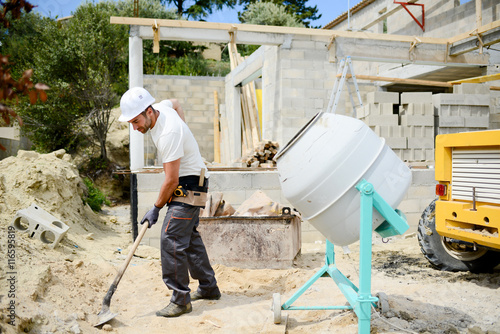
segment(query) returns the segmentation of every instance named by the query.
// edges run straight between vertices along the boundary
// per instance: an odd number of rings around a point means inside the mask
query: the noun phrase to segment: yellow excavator
[[[446,271],[462,271],[481,272],[490,271],[500,263],[500,130],[492,130],[462,133],[436,135],[435,160],[436,198],[424,211],[418,225],[418,239],[422,253],[434,268]]]

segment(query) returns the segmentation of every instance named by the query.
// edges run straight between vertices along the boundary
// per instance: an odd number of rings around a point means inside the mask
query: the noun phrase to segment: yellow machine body
[[[442,236],[464,241],[500,250],[500,130],[491,130],[483,131],[440,135],[436,136],[435,162],[435,177],[439,184],[444,185],[446,190],[436,203],[435,214],[436,231]]]

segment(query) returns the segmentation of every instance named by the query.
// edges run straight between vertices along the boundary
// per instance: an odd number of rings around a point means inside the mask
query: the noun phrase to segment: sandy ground
[[[357,319],[352,311],[283,311],[282,316],[288,315],[288,321],[279,325],[273,325],[274,314],[271,310],[273,292],[279,292],[284,302],[324,264],[324,244],[304,244],[300,255],[292,268],[284,270],[257,269],[251,270],[214,265],[217,277],[223,296],[219,301],[193,301],[193,312],[174,319],[159,318],[154,313],[168,303],[170,292],[162,283],[157,250],[141,245],[112,298],[111,310],[118,314],[107,326],[98,328],[93,327],[102,304],[102,299],[124,259],[131,242],[127,207],[106,208],[103,218],[109,226],[96,237],[76,239],[70,236],[54,250],[22,234],[16,234],[20,256],[17,260],[16,327],[6,324],[9,320],[5,305],[9,299],[2,292],[2,329],[8,333],[26,331],[32,333],[98,333],[108,330],[115,333],[169,333],[357,333]],[[404,238],[396,238],[385,244],[377,237],[374,242],[372,292],[386,292],[391,309],[384,316],[373,311],[372,332],[426,333],[493,333],[500,330],[500,271],[488,274],[455,273],[441,272],[431,269],[420,253],[416,237],[411,235]],[[296,306],[343,305],[347,302],[331,278],[321,278],[295,302]],[[358,244],[352,244],[348,255],[336,247],[336,261],[339,269],[357,284]],[[196,282],[192,282],[192,289],[196,289]],[[7,275],[3,271],[2,282]]]
[[[75,166],[63,151],[42,155],[30,152],[0,161],[0,252],[2,256],[0,271],[0,333],[99,333],[108,332],[119,333],[357,333],[357,316],[351,311],[283,311],[282,316],[289,319],[278,326],[273,323],[274,315],[271,309],[274,293],[280,293],[283,303],[324,265],[325,244],[303,244],[301,253],[291,268],[281,270],[236,268],[213,264],[223,296],[219,301],[193,301],[193,312],[174,319],[156,317],[155,312],[167,305],[171,294],[161,280],[159,250],[141,245],[124,275],[111,301],[111,311],[119,314],[107,324],[98,328],[94,327],[105,295],[132,243],[129,206],[107,208],[99,215],[93,213],[81,200],[82,186]],[[372,311],[372,333],[500,333],[500,269],[488,274],[456,273],[442,272],[432,269],[421,254],[415,234],[383,241],[375,237],[373,247],[372,294],[383,291],[388,297],[389,309],[383,314]],[[28,206],[34,202],[69,225],[71,229],[55,249],[21,231],[9,232],[9,226],[17,211]],[[295,302],[294,306],[345,305],[346,300],[331,278],[321,278]],[[359,244],[349,246],[351,252],[336,247],[336,262],[339,269],[357,285],[358,279],[358,258]],[[9,262],[8,256],[14,249],[15,260]],[[190,287],[196,289],[196,281]]]

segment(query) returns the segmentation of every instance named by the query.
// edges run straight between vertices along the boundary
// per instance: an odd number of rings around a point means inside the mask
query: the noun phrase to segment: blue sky
[[[319,11],[322,15],[321,19],[312,22],[312,26],[323,26],[328,23],[347,10],[349,1],[351,7],[355,5],[360,0],[309,0],[307,3],[308,6],[312,6],[317,5]],[[37,6],[36,10],[45,16],[52,17],[52,18],[69,16],[83,1],[81,0],[29,0],[30,3]],[[231,23],[239,23],[237,16],[237,9],[216,12],[206,19],[210,22]]]

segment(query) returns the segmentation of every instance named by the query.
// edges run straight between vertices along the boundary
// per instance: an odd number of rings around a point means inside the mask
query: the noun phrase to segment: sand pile
[[[81,179],[76,168],[71,162],[71,157],[62,150],[46,154],[41,154],[31,151],[19,151],[17,157],[10,157],[0,161],[0,220],[3,226],[9,224],[17,211],[28,207],[34,203],[69,225],[72,233],[80,234],[92,232],[102,225],[102,221],[88,206],[83,203],[82,198],[86,188]]]
[[[34,328],[43,328],[51,333],[55,327],[64,332],[77,332],[77,320],[85,317],[86,312],[91,312],[96,303],[74,298],[86,293],[91,300],[98,292],[92,293],[97,287],[101,288],[107,276],[114,272],[113,266],[108,264],[100,265],[83,262],[94,252],[100,252],[95,247],[96,240],[101,240],[112,231],[107,225],[111,225],[111,220],[103,219],[96,214],[81,200],[86,189],[71,158],[63,149],[49,154],[41,154],[30,151],[20,151],[16,157],[10,157],[0,161],[0,228],[5,233],[0,233],[0,251],[4,262],[0,267],[0,278],[9,282],[7,293],[2,290],[0,313],[2,322],[6,323],[13,320],[16,326],[6,326],[4,330],[15,328],[14,332],[28,331]],[[33,203],[48,212],[70,227],[68,233],[54,249],[35,238],[30,238],[27,233],[8,228],[17,211],[28,207]],[[88,272],[81,275],[74,275],[77,270]],[[8,310],[9,306],[15,309],[15,313]],[[12,313],[16,316],[11,319],[7,316]],[[90,272],[99,272],[98,276]],[[11,254],[16,256],[7,257]]]

